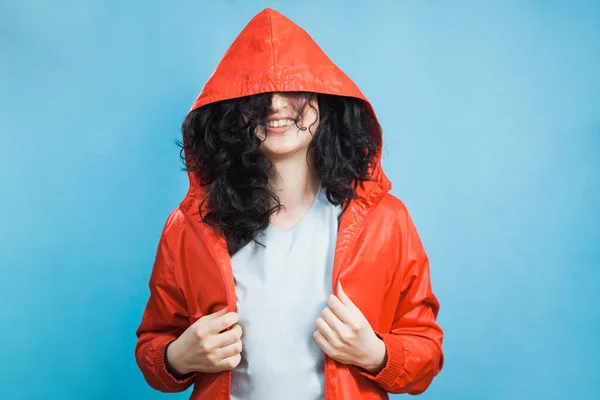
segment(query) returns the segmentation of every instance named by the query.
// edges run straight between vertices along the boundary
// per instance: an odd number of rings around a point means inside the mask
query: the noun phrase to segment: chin
[[[306,151],[308,147],[308,142],[307,144],[290,141],[281,141],[271,140],[267,139],[262,146],[262,150],[264,154],[280,157],[293,154],[300,152]]]
[[[277,149],[265,148],[261,151],[267,156],[277,157],[279,158],[291,155],[297,152],[295,151],[300,149]]]

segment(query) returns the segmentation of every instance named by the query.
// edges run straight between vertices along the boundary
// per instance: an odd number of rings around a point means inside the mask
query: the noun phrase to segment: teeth
[[[283,119],[281,120],[270,121],[266,123],[267,127],[271,127],[275,128],[277,127],[288,126],[294,124],[294,121],[289,119]]]

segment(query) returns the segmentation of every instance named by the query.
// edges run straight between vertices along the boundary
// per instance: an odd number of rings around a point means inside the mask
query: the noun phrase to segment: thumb
[[[338,291],[339,295],[338,297],[343,304],[350,310],[354,313],[362,317],[362,313],[349,297],[344,290],[341,284],[341,280],[338,283]]]
[[[205,315],[202,319],[207,320],[213,320],[223,316],[228,313],[228,309],[226,305],[225,307],[213,313]]]
[[[228,307],[226,306],[220,310],[208,315],[212,318],[218,318],[228,313]]]
[[[339,281],[338,284],[338,297],[342,302],[344,305],[348,306],[351,302],[348,296],[345,292],[342,286],[341,281]]]

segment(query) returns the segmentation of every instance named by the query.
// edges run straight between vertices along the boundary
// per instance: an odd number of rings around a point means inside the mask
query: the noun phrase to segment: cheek
[[[308,105],[306,108],[306,112],[302,118],[301,125],[305,127],[310,130],[310,135],[314,135],[320,122],[317,105],[310,103],[313,105],[314,109]]]
[[[315,134],[317,125],[313,125],[313,127],[307,128],[304,132],[303,130],[301,134],[302,136],[302,140],[304,144],[308,145],[312,140]]]
[[[300,132],[300,137],[302,142],[307,145],[312,141],[316,133],[318,126],[318,121],[314,123],[314,119],[311,119],[309,123],[306,125],[306,129]]]
[[[307,109],[299,125],[305,128],[304,130],[301,130],[299,134],[303,137],[303,141],[307,140],[310,141],[315,134],[320,123],[319,116],[316,111],[311,108],[307,105]]]
[[[259,138],[260,140],[264,140],[266,136],[266,130],[264,127],[260,126],[256,128],[255,132],[255,136]]]

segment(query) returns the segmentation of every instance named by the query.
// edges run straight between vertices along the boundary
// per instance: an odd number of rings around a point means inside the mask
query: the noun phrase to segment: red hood
[[[354,83],[341,69],[336,66],[315,42],[307,32],[279,12],[267,7],[250,20],[228,49],[194,103],[190,111],[210,103],[267,92],[280,92],[297,91],[312,92],[353,97],[363,100],[367,111],[377,118],[372,106]],[[380,166],[381,150],[380,145],[375,158],[373,177],[380,187],[389,185],[389,181],[384,174]],[[196,196],[202,192],[194,174],[190,174],[190,195]],[[382,135],[379,127],[373,127],[370,133],[380,144]],[[368,183],[364,189],[358,191],[359,196],[369,194]]]

